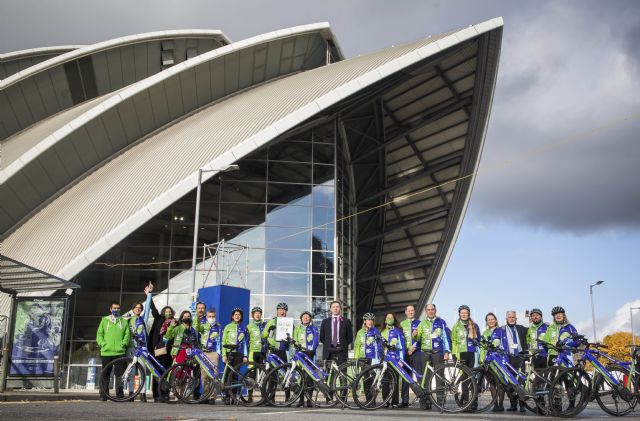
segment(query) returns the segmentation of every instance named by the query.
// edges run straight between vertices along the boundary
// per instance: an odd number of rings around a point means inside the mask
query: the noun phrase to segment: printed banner
[[[53,368],[54,354],[60,353],[60,348],[64,318],[65,300],[56,300],[38,299],[16,301],[15,323],[9,375],[32,375],[53,376]]]
[[[276,331],[275,340],[278,341],[285,340],[289,337],[293,337],[294,318],[289,317],[277,317]]]

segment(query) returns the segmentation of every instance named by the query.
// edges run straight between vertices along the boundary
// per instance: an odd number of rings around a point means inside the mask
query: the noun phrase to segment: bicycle
[[[467,410],[473,403],[477,394],[477,389],[472,370],[457,361],[446,361],[434,368],[428,362],[422,375],[418,373],[394,352],[388,351],[398,351],[396,347],[383,340],[383,347],[386,351],[381,363],[373,365],[363,370],[356,378],[352,386],[352,393],[356,404],[360,409],[371,410],[378,409],[387,404],[392,397],[398,384],[397,378],[398,374],[409,386],[416,396],[415,400],[427,398],[442,412],[455,413]],[[447,399],[451,394],[455,399]],[[378,395],[381,395],[381,400],[377,400]],[[447,406],[453,401],[453,406]]]
[[[314,362],[312,358],[301,347],[290,339],[286,340],[294,350],[290,362],[273,366],[265,375],[265,380],[263,384],[263,394],[267,402],[275,406],[288,406],[300,398],[303,393],[315,407],[332,407],[340,403],[345,407],[352,407],[348,393],[354,373],[362,366],[362,360],[349,360],[340,365],[333,361],[325,361],[322,367]]]
[[[186,350],[186,360],[169,368],[162,377],[161,384],[165,384],[174,394],[178,400],[184,403],[193,404],[205,401],[214,395],[224,392],[229,394],[232,401],[247,406],[255,406],[264,402],[261,394],[256,397],[256,391],[260,391],[256,378],[256,373],[262,365],[254,362],[243,362],[233,366],[227,363],[222,373],[198,346],[189,346],[180,348]],[[231,352],[237,350],[237,345],[229,344],[223,346]],[[194,393],[197,388],[201,389],[198,398]]]
[[[635,367],[638,359],[638,348],[632,349],[632,362],[619,361],[601,350],[609,348],[605,345],[598,343],[590,343],[583,335],[578,335],[571,338],[585,348],[580,350],[581,356],[576,365],[571,364],[564,375],[564,379],[556,379],[554,386],[559,390],[556,399],[556,405],[560,405],[565,393],[571,398],[575,399],[576,390],[584,378],[590,377],[585,368],[587,363],[591,364],[594,370],[594,374],[590,380],[590,392],[587,399],[579,402],[575,409],[577,414],[591,401],[595,400],[603,411],[614,416],[624,416],[633,411],[638,401],[638,387],[640,380],[640,375]],[[603,358],[608,361],[609,365],[605,367],[597,358]]]
[[[138,339],[134,338],[137,346],[133,357],[125,356],[112,361],[103,368],[100,377],[99,387],[102,394],[112,401],[119,402],[133,401],[138,396],[145,386],[146,380],[146,375],[145,366],[152,376],[158,380],[162,378],[163,375],[166,371],[163,365],[152,356],[144,343]],[[129,390],[129,380],[136,377],[139,379],[133,384],[134,390]],[[161,396],[169,390],[160,386]],[[113,374],[113,383],[111,380],[111,374]]]
[[[484,412],[496,403],[499,393],[504,392],[517,395],[524,407],[531,412],[547,416],[548,412],[545,402],[545,398],[549,393],[554,372],[559,369],[555,366],[536,371],[532,362],[541,351],[535,349],[520,353],[518,357],[529,359],[529,364],[525,364],[526,370],[522,371],[517,369],[510,364],[503,350],[484,338],[480,341],[474,341],[477,345],[483,347],[486,351],[486,356],[482,365],[474,369],[474,377],[478,386],[478,404],[474,412]]]
[[[578,349],[575,347],[567,346],[566,341],[553,344],[538,340],[541,343],[547,348],[551,348],[555,350],[557,354],[553,361],[555,365],[552,367],[557,367],[557,371],[552,374],[550,389],[548,396],[548,414],[554,416],[566,418],[578,415],[587,405],[590,400],[591,392],[591,378],[586,372],[580,368],[575,366],[571,353]]]

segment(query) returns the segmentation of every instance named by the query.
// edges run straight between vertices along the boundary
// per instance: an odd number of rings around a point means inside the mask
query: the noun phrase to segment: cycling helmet
[[[533,308],[533,309],[529,311],[531,312],[528,314],[533,315],[535,313],[539,314],[541,316],[543,315],[542,311],[538,308]]]
[[[263,313],[262,308],[258,306],[251,308],[251,312],[252,316],[255,312],[258,312]]]
[[[458,312],[462,311],[463,310],[468,310],[466,311],[470,312],[470,307],[467,305],[462,305],[458,308]]]
[[[285,309],[283,310],[288,311],[288,305],[286,304],[287,303],[282,302],[278,303],[276,308],[279,309]]]
[[[243,314],[243,310],[240,308],[237,307],[233,309],[231,313],[232,315],[236,312],[240,312],[242,316]]]
[[[365,313],[363,316],[363,320],[375,320],[375,315],[372,313]]]
[[[302,319],[302,318],[305,314],[308,315],[312,320],[313,316],[309,311],[303,311],[300,315],[300,319]]]
[[[565,311],[563,307],[559,306],[554,306],[551,312],[552,316],[554,316],[559,313],[565,313]]]

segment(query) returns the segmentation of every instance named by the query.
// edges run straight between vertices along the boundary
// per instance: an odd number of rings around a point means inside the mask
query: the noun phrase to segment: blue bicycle
[[[576,415],[584,409],[589,401],[595,400],[603,411],[614,416],[622,416],[631,413],[637,404],[638,400],[638,388],[640,377],[636,365],[640,358],[637,347],[632,348],[632,362],[624,362],[616,359],[601,351],[609,347],[598,343],[591,343],[582,335],[571,337],[578,345],[570,350],[580,352],[581,356],[575,365],[567,352],[559,354],[557,363],[567,368],[552,382],[552,394],[549,399],[554,413],[563,412]],[[592,376],[584,369],[589,365],[594,368]],[[602,364],[604,359],[607,365]]]
[[[352,386],[352,391],[355,402],[359,408],[369,410],[378,409],[385,405],[391,400],[398,385],[398,376],[407,383],[415,395],[415,400],[430,399],[433,404],[443,412],[456,413],[464,411],[470,408],[476,400],[477,394],[477,387],[472,370],[465,365],[457,361],[446,361],[434,367],[427,363],[422,374],[415,371],[407,362],[399,358],[396,347],[382,341],[385,351],[382,363],[373,365],[363,370],[356,378]]]
[[[516,396],[529,411],[542,415],[547,415],[546,401],[551,389],[551,383],[560,368],[553,366],[538,370],[534,369],[533,359],[542,351],[532,350],[520,353],[517,357],[524,361],[528,361],[522,369],[517,369],[509,363],[509,359],[503,349],[482,337],[480,341],[474,340],[475,344],[487,350],[483,364],[473,369],[478,389],[478,403],[475,412],[482,412],[487,410],[495,404],[500,394],[507,393],[511,396]]]
[[[161,385],[170,389],[180,402],[192,404],[202,402],[221,393],[225,393],[225,398],[244,406],[253,406],[261,404],[263,400],[256,373],[264,367],[260,364],[249,362],[242,362],[234,366],[226,363],[223,371],[218,368],[197,345],[186,347],[186,360],[169,368],[162,377]],[[236,345],[228,344],[223,346],[229,350],[228,356],[236,351]]]
[[[274,361],[270,362],[272,368],[265,373],[262,385],[262,392],[266,402],[275,406],[289,406],[300,398],[303,394],[314,407],[332,407],[340,403],[344,407],[355,408],[350,394],[351,386],[355,378],[365,366],[363,359],[349,360],[339,365],[333,360],[316,363],[313,359],[314,352],[310,352],[304,349],[289,338],[288,343],[292,351],[290,362],[278,364]]]
[[[112,361],[103,368],[100,377],[100,392],[110,400],[116,402],[120,402],[133,401],[144,389],[146,382],[146,368],[153,377],[160,380],[165,372],[165,367],[153,357],[144,343],[137,339],[135,339],[137,346],[133,357],[125,356]],[[168,387],[160,385],[161,396],[168,394]],[[135,379],[130,383],[129,379]]]

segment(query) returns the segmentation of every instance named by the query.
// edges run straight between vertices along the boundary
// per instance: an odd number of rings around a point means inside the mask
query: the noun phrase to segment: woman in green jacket
[[[499,326],[498,320],[494,313],[490,312],[486,314],[485,319],[486,327],[482,334],[482,338],[486,339],[487,342],[491,342],[491,338],[493,333]],[[502,388],[499,393],[496,401],[492,410],[492,412],[499,412],[505,410],[503,405],[505,394]],[[486,350],[483,346],[480,349],[479,360],[480,365],[484,362],[486,355]],[[495,386],[491,386],[491,394],[497,393],[495,391]]]
[[[195,346],[198,342],[198,320],[195,321],[196,327],[192,326],[192,321],[193,321],[191,312],[185,310],[180,315],[178,324],[169,326],[165,335],[166,340],[173,340],[173,345],[171,350],[171,354],[174,358],[174,363],[180,363],[186,361],[186,348]]]
[[[248,332],[246,326],[242,323],[243,319],[243,311],[239,308],[233,308],[231,315],[231,323],[227,324],[224,329],[222,339],[222,346],[223,362],[228,365],[235,366],[248,361]],[[228,405],[231,403],[230,398],[229,391],[225,391],[224,404]],[[236,347],[233,349],[229,349],[230,344]],[[235,377],[234,375],[229,380],[234,381]]]
[[[494,313],[490,312],[486,314],[485,319],[486,327],[481,336],[489,342],[491,337],[493,332],[499,325],[497,318]],[[481,346],[479,358],[479,363],[483,363],[486,356],[486,349]]]

